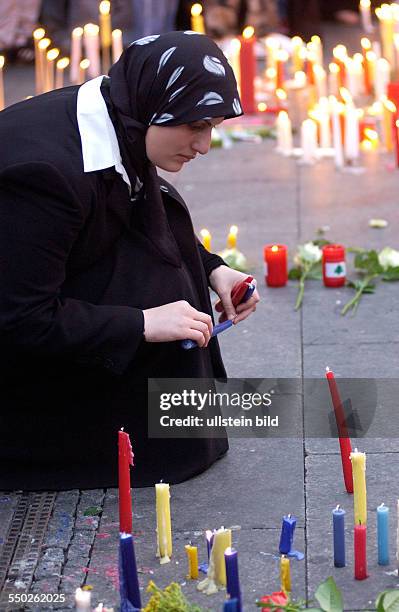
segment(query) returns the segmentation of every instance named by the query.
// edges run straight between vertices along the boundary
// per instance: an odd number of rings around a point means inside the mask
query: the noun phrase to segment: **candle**
[[[123,51],[123,43],[122,32],[120,29],[116,29],[112,31],[112,59],[113,63],[117,62],[119,59]]]
[[[239,609],[241,608],[240,604],[241,600],[241,592],[239,579],[238,562],[238,552],[230,547],[228,547],[225,551],[224,555],[225,557],[226,574],[227,586],[227,592],[231,599],[237,599],[239,603]]]
[[[34,48],[35,62],[35,88],[36,94],[40,94],[43,90],[42,81],[42,68],[40,62],[40,55],[39,51],[38,46],[39,41],[45,36],[45,32],[44,28],[36,28],[33,33]]]
[[[330,96],[329,100],[330,104],[332,123],[333,133],[333,145],[335,153],[335,165],[337,169],[342,168],[344,165],[343,147],[342,128],[341,121],[339,104],[337,100],[334,96]]]
[[[186,544],[185,548],[188,559],[188,570],[187,579],[198,579],[198,551],[196,546],[192,546],[191,543],[187,545]]]
[[[366,542],[367,534],[367,530],[366,525],[355,525],[354,532],[354,548],[355,570],[355,579],[359,580],[363,580],[368,577],[367,572]]]
[[[211,530],[207,530],[206,532],[206,536],[207,550],[208,562],[209,562],[211,550],[213,542],[213,534]]]
[[[64,73],[65,69],[69,66],[70,61],[68,57],[64,57],[60,59],[59,59],[56,64],[55,87],[56,89],[61,88],[64,86]]]
[[[292,55],[293,69],[295,73],[299,71],[303,71],[303,55],[300,51],[304,49],[304,44],[302,38],[298,36],[294,36],[291,41],[292,45]]]
[[[317,93],[318,98],[324,97],[327,95],[326,76],[326,72],[322,66],[318,65],[314,65],[313,69],[314,81]]]
[[[202,240],[203,246],[209,251],[211,251],[211,236],[210,232],[206,229],[205,228],[201,230],[200,233]]]
[[[38,41],[37,47],[38,51],[38,65],[39,63],[41,77],[40,78],[40,86],[41,88],[40,93],[43,93],[48,90],[46,89],[47,85],[47,58],[46,56],[48,47],[51,45],[51,40],[48,38],[43,38]]]
[[[220,587],[226,587],[227,582],[226,567],[224,554],[227,548],[231,547],[231,530],[230,530],[223,527],[213,533],[213,544],[211,550],[207,577],[197,585],[197,589],[209,595],[217,592]]]
[[[170,493],[169,484],[163,483],[159,483],[155,485],[156,497],[157,538],[157,556],[160,557],[160,563],[163,564],[169,562],[172,554],[172,538],[171,523],[170,500]]]
[[[345,249],[342,245],[334,244],[324,245],[322,252],[322,258],[323,280],[325,287],[337,287],[345,285],[346,279]]]
[[[81,61],[79,65],[79,83],[83,83],[86,79],[86,72],[89,67],[90,63],[90,61],[86,58]]]
[[[255,54],[255,45],[254,28],[248,25],[244,30],[240,39],[241,44],[240,51],[241,99],[244,113],[254,114],[256,109],[255,102],[255,91],[254,84],[256,71]]]
[[[86,57],[89,59],[88,74],[91,79],[101,74],[100,59],[99,25],[89,23],[84,26],[83,35]]]
[[[108,73],[111,63],[111,55],[112,33],[111,18],[110,11],[111,5],[109,0],[102,0],[99,5],[99,12],[100,34],[102,54],[102,69],[103,73]]]
[[[265,44],[266,48],[266,52],[267,68],[271,68],[276,69],[276,53],[279,48],[280,44],[276,37],[271,36],[266,39]]]
[[[227,239],[227,248],[232,249],[236,248],[237,238],[238,228],[235,224],[230,227],[229,233]]]
[[[201,3],[194,3],[191,8],[191,29],[198,33],[204,34],[205,32],[204,19],[202,14],[203,10]]]
[[[129,435],[121,429],[118,433],[118,457],[119,483],[119,532],[132,533],[132,507],[131,494],[130,471],[130,466],[133,466],[133,454],[129,436]]]
[[[55,69],[55,61],[59,55],[60,52],[59,49],[53,48],[47,52],[46,57],[47,62],[46,63],[46,84],[45,91],[50,91],[54,89]]]
[[[356,448],[355,451],[350,453],[350,457],[352,464],[354,495],[354,519],[355,525],[365,525],[367,522],[367,503],[366,480],[366,458],[365,453],[359,452]]]
[[[277,151],[283,154],[289,156],[292,152],[293,145],[292,126],[291,121],[286,111],[280,111],[277,118],[276,122],[277,140]]]
[[[367,59],[367,53],[371,51],[371,41],[367,38],[363,37],[361,40],[362,53],[364,61],[364,83],[365,93],[369,95],[371,91],[370,70],[369,63]]]
[[[390,80],[391,67],[389,62],[385,58],[381,58],[377,60],[376,64],[375,81],[374,85],[375,93],[376,100],[378,100],[383,96],[387,94],[387,90],[388,84]]]
[[[345,567],[346,563],[345,552],[345,511],[338,505],[332,512],[333,522],[333,537],[334,559],[334,567]]]
[[[311,40],[308,44],[309,49],[315,54],[317,63],[318,65],[323,66],[324,61],[323,56],[323,48],[321,40],[319,36],[314,34],[311,38]]]
[[[294,532],[295,530],[297,519],[290,514],[283,517],[280,539],[279,548],[279,552],[283,554],[288,554],[293,547]]]
[[[339,76],[340,68],[337,63],[333,62],[329,64],[329,76],[328,80],[329,90],[330,94],[337,96],[339,93]]]
[[[82,57],[82,46],[83,28],[77,27],[72,30],[71,39],[71,55],[70,78],[71,82],[76,84],[82,82],[80,79],[80,64]]]
[[[285,245],[277,244],[264,246],[265,277],[266,284],[271,287],[278,287],[285,286],[288,280],[287,261],[287,248]]]
[[[382,41],[382,55],[392,63],[394,59],[393,46],[394,25],[393,12],[391,6],[387,4],[382,4],[381,7],[377,8],[375,12],[379,21],[381,41]]]
[[[314,120],[310,119],[306,119],[302,122],[301,131],[301,146],[303,153],[302,158],[302,162],[307,164],[311,164],[315,161],[317,153],[317,126]]]
[[[290,566],[290,562],[289,558],[288,558],[283,555],[280,560],[280,568],[281,590],[286,593],[291,591],[291,579]]]
[[[353,487],[352,464],[350,458],[351,452],[352,452],[350,439],[349,439],[341,400],[334,374],[329,368],[326,368],[326,376],[334,409],[338,432],[340,446],[341,458],[344,480],[347,493],[353,493]]]
[[[345,46],[340,44],[336,46],[333,50],[333,54],[334,60],[338,65],[340,69],[339,74],[339,86],[341,87],[345,86],[346,82],[346,68],[345,64],[347,59],[347,50]]]
[[[318,121],[320,128],[320,148],[331,148],[331,128],[330,111],[330,107],[329,102],[327,97],[322,97],[319,101]]]
[[[233,38],[229,43],[226,54],[229,62],[234,73],[237,83],[239,92],[241,91],[240,86],[241,88],[240,81],[241,77],[240,72],[240,55],[241,43],[239,39]]]
[[[378,551],[378,565],[389,565],[389,508],[382,503],[381,505],[377,507],[377,529]]]
[[[224,612],[239,612],[238,604],[238,600],[236,599],[231,599],[224,602],[223,611]]]
[[[281,89],[284,87],[285,77],[284,73],[285,71],[285,65],[289,58],[288,52],[282,49],[277,50],[275,55],[276,65],[276,89]]]
[[[120,535],[119,560],[119,582],[121,602],[125,602],[127,601],[136,609],[141,609],[141,601],[138,577],[133,538],[132,534],[122,533]]]
[[[369,33],[373,31],[373,28],[371,18],[371,4],[370,0],[360,0],[359,5],[359,9],[361,17],[362,28],[364,32]]]
[[[89,590],[84,590],[78,587],[75,592],[75,608],[76,612],[91,612],[91,594]]]
[[[5,57],[2,55],[0,55],[0,111],[4,109],[5,105],[4,87],[3,68],[4,70],[5,61]]]
[[[358,158],[359,154],[359,119],[357,110],[351,102],[350,104],[346,104],[345,111],[345,134],[344,141],[345,155],[348,162],[352,163]]]

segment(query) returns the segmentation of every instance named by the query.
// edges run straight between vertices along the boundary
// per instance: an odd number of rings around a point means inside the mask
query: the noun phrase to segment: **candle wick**
[[[289,512],[288,516],[289,520],[291,518],[291,514]]]
[[[330,372],[330,368],[328,366],[325,368],[326,372]]]
[[[384,507],[384,502],[382,502],[379,507],[379,508]]]
[[[124,429],[124,427],[123,425],[120,429],[120,431],[122,431],[123,433]]]
[[[339,503],[336,507],[336,510],[339,510],[340,509],[340,505]]]

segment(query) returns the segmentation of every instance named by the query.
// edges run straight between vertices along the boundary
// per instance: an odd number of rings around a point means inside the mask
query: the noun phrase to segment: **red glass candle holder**
[[[322,259],[323,279],[325,287],[339,287],[345,285],[346,279],[346,273],[345,250],[342,245],[332,244],[324,246],[322,250]]]
[[[264,247],[265,275],[265,281],[268,286],[275,287],[285,286],[287,282],[288,278],[287,251],[287,246],[279,244],[271,244]]]

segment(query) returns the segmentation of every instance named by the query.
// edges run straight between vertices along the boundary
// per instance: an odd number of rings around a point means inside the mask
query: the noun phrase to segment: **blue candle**
[[[345,511],[338,505],[332,512],[333,520],[333,533],[334,555],[334,567],[345,567],[346,563],[345,552]]]
[[[382,503],[377,509],[377,525],[378,547],[378,565],[389,565],[389,508]]]
[[[230,599],[225,601],[223,609],[223,612],[239,612],[238,604],[238,600],[236,599]]]
[[[119,561],[119,578],[121,603],[126,603],[127,600],[134,608],[141,609],[141,600],[138,579],[137,568],[134,547],[133,538],[131,534],[121,533],[120,536]]]
[[[241,593],[239,580],[238,563],[238,555],[237,551],[231,548],[227,548],[224,554],[225,558],[226,572],[226,583],[227,581],[226,589],[228,594],[232,600],[236,599],[238,602],[237,612],[241,612]]]
[[[294,532],[297,520],[296,517],[290,515],[283,517],[281,534],[280,538],[279,551],[282,554],[288,554],[293,547]]]

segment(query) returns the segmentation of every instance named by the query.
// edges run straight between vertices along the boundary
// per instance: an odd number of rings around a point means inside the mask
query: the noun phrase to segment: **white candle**
[[[317,126],[315,122],[311,119],[306,119],[302,122],[301,131],[301,147],[303,152],[302,161],[304,163],[310,164],[314,162],[316,158],[317,154]]]
[[[46,57],[47,62],[46,65],[46,91],[50,91],[54,89],[55,73],[55,61],[59,55],[60,52],[59,49],[53,48],[47,52]]]
[[[390,76],[391,68],[390,64],[385,58],[381,58],[376,61],[375,80],[374,86],[375,90],[375,96],[377,101],[381,99],[381,97],[387,94],[387,86],[390,80]]]
[[[327,97],[321,97],[319,103],[319,115],[320,137],[320,148],[331,148],[331,137],[330,118],[330,114],[329,103]]]
[[[239,38],[233,38],[229,43],[226,50],[226,54],[229,62],[233,70],[237,83],[239,92],[240,90],[240,81],[241,77],[240,70],[240,54],[241,44]]]
[[[110,13],[111,5],[109,0],[102,0],[99,5],[99,11],[100,33],[102,53],[102,65],[104,73],[108,73],[110,68],[111,58],[112,30]]]
[[[101,74],[100,58],[100,51],[99,28],[96,24],[89,23],[84,26],[83,41],[84,39],[85,53],[87,58],[90,62],[88,69],[88,77],[93,78]]]
[[[68,57],[63,57],[57,61],[56,67],[55,88],[62,88],[64,85],[64,73],[65,69],[69,66],[70,61]]]
[[[315,84],[318,98],[325,97],[327,93],[326,72],[321,65],[314,65],[313,70]]]
[[[339,105],[336,98],[334,96],[330,96],[330,107],[332,120],[333,134],[333,145],[335,152],[335,164],[336,168],[342,168],[344,165],[343,149],[341,124],[339,110]]]
[[[351,162],[355,161],[359,155],[359,119],[357,110],[353,104],[347,104],[345,110],[345,156],[348,161]]]
[[[38,46],[39,41],[45,36],[45,30],[42,28],[37,28],[33,33],[34,46],[35,60],[35,86],[36,94],[40,94],[43,90],[42,81],[42,70],[40,62],[40,55],[39,51]]]
[[[370,0],[360,0],[359,7],[361,18],[362,27],[363,31],[367,33],[372,33],[373,29],[371,17],[371,4]]]
[[[277,139],[277,151],[285,155],[290,155],[292,151],[293,146],[292,129],[291,121],[286,111],[279,111],[278,117],[276,121]]]
[[[81,588],[77,588],[75,592],[75,596],[76,612],[91,612],[91,595],[90,591],[86,590],[82,590]]]
[[[311,41],[308,45],[309,49],[310,50],[314,53],[316,57],[316,61],[318,65],[323,66],[324,61],[323,56],[323,49],[320,37],[316,35],[315,35],[311,37]]]
[[[120,29],[116,29],[112,31],[112,59],[113,63],[117,62],[121,55],[123,51],[122,31]]]
[[[73,29],[71,37],[71,51],[70,74],[70,79],[72,83],[76,84],[80,82],[80,64],[82,57],[82,46],[83,28],[77,27]]]
[[[329,69],[328,88],[331,95],[337,96],[339,92],[339,77],[340,67],[335,62],[329,63]]]
[[[86,79],[86,72],[89,67],[90,63],[89,59],[84,59],[80,62],[79,67],[79,74],[78,81],[79,83],[83,83]]]
[[[48,38],[43,38],[38,41],[37,49],[38,47],[38,60],[40,76],[40,94],[48,90],[46,88],[47,84],[47,58],[46,56],[48,47],[49,47],[52,41]]]
[[[5,106],[4,87],[3,70],[5,62],[5,59],[3,55],[0,55],[0,110],[3,110]]]

